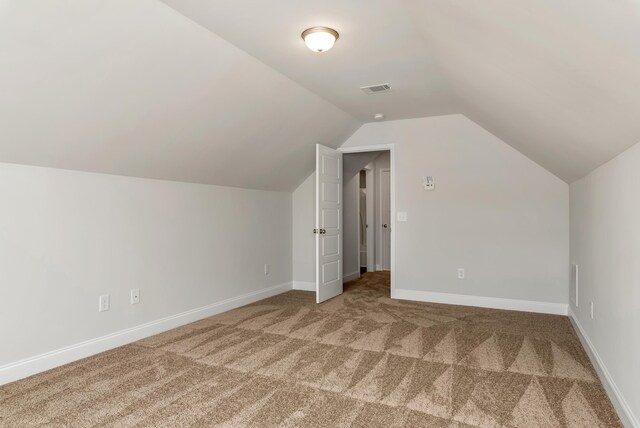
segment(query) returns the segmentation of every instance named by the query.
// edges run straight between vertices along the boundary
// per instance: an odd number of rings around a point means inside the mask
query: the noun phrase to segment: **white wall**
[[[640,143],[571,185],[571,262],[579,265],[579,294],[578,307],[572,306],[571,310],[593,347],[626,405],[626,410],[638,427],[640,414],[640,337],[638,330],[640,320]],[[594,302],[594,320],[590,316],[590,302]]]
[[[0,276],[2,295],[0,299],[0,366],[179,313],[281,284],[290,285],[292,268],[291,239],[291,194],[88,173],[0,163]],[[111,294],[111,311],[98,313],[98,296],[102,294]],[[129,289],[140,287],[141,304],[129,305]],[[270,263],[271,273],[264,276],[263,263]]]
[[[431,300],[443,293],[453,294],[492,298],[490,306],[508,299],[541,303],[516,306],[524,309],[557,312],[566,311],[569,277],[569,190],[567,184],[462,115],[445,116],[365,124],[342,147],[350,147],[395,143],[396,192],[396,210],[408,212],[408,223],[392,222],[396,241],[396,291],[406,291],[395,295]],[[436,188],[434,192],[423,192],[421,180],[426,174],[434,177]],[[455,270],[460,267],[465,267],[467,279],[458,281]],[[481,304],[483,299],[462,300],[469,304]]]

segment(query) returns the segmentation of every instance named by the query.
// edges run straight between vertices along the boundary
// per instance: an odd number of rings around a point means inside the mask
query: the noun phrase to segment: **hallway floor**
[[[317,306],[312,292],[292,291],[19,381],[0,388],[0,427],[54,426],[59,427],[135,426],[174,427],[184,426],[221,427],[421,427],[621,427],[618,419],[567,317],[446,305],[390,300],[388,273],[375,272],[345,285],[345,294]]]

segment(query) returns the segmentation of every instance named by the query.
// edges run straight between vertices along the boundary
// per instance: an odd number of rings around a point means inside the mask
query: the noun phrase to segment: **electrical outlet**
[[[269,264],[265,264],[264,267],[264,274],[267,275],[270,273],[270,266]]]
[[[131,305],[140,303],[140,292],[139,288],[134,288],[136,289],[131,289],[130,294]]]
[[[463,268],[458,268],[457,271],[457,278],[461,280],[465,279],[465,269]]]
[[[590,313],[591,319],[594,319],[594,304],[592,300],[590,303]]]
[[[407,212],[398,212],[397,215],[397,221],[400,222],[406,222],[407,220]]]
[[[423,177],[423,187],[425,191],[433,191],[435,187],[434,184],[433,177],[431,176],[425,176],[427,177]]]
[[[99,297],[99,312],[102,312],[110,310],[110,296],[108,295],[102,295],[100,296]]]

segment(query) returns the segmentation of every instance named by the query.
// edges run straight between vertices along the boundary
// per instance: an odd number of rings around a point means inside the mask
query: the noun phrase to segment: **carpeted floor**
[[[0,427],[52,426],[56,427],[133,426],[168,427],[192,426],[209,427],[468,427],[621,427],[618,419],[567,317],[390,300],[388,274],[370,273],[346,286],[346,294],[317,306],[312,293],[294,291],[170,331],[0,388]]]

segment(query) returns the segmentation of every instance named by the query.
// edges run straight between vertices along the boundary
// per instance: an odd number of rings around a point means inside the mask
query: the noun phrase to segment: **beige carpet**
[[[180,328],[0,388],[0,425],[4,427],[51,426],[55,427],[134,426],[167,427],[193,426],[210,427],[468,427],[619,427],[620,423],[567,317],[390,300],[387,275],[375,272],[347,285],[345,295],[316,306],[313,293],[293,291]]]

